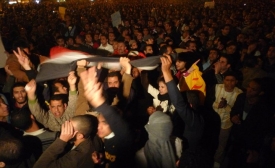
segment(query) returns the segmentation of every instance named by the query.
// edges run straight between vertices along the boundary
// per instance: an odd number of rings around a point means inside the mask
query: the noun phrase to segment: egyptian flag
[[[63,50],[63,51],[57,54],[51,59],[47,60],[40,65],[36,79],[37,82],[40,82],[67,76],[70,71],[75,70],[76,66],[76,62],[79,60],[87,60],[89,63],[88,67],[95,66],[99,62],[103,62],[102,68],[103,67],[109,69],[121,69],[121,67],[119,61],[119,57],[108,57],[100,55],[90,55],[82,52],[76,51],[69,51]],[[160,63],[160,57],[162,56],[151,56],[153,57],[139,59],[130,61],[130,64],[133,66],[143,70],[152,70],[156,68],[157,68]]]

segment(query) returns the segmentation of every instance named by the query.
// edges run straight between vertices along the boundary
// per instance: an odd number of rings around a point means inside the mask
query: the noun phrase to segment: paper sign
[[[215,2],[214,1],[212,2],[205,2],[204,7],[207,8],[207,7],[211,9],[213,9],[215,6]]]
[[[59,7],[59,13],[62,20],[66,19],[65,18],[65,16],[66,8],[64,7]]]
[[[121,15],[119,11],[116,12],[111,15],[112,23],[113,27],[118,27],[121,23],[122,22],[121,19]]]

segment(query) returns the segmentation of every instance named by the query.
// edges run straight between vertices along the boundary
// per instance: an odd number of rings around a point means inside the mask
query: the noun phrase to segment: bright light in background
[[[36,2],[38,5],[40,1],[38,0],[36,0]]]
[[[15,1],[9,1],[9,4],[14,4],[18,2]]]

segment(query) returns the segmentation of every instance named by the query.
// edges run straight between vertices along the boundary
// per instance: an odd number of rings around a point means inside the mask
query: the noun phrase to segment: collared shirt
[[[37,136],[45,132],[46,130],[43,128],[36,131],[32,132],[25,132],[25,130],[23,136],[31,135],[32,136]]]

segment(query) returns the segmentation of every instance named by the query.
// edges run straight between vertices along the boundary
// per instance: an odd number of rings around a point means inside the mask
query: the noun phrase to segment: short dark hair
[[[64,99],[64,94],[54,94],[56,95],[52,95],[50,98],[49,102],[53,101],[57,101],[61,100],[63,104],[66,103]]]
[[[108,36],[105,34],[101,34],[101,37],[105,37],[108,41]]]
[[[20,158],[22,150],[22,145],[20,141],[16,139],[12,138],[1,138],[0,141],[0,162],[4,162],[6,165],[13,164],[16,162],[17,162],[21,159]]]
[[[94,137],[96,135],[98,122],[97,118],[94,116],[86,114],[87,115],[82,115],[74,116],[71,120],[77,122],[76,126],[79,133],[83,134],[84,138]]]
[[[68,84],[68,82],[63,80],[56,80],[52,82],[52,86],[51,90],[52,88],[52,93],[58,92],[58,88],[54,85],[58,83],[59,83],[68,89],[69,89]]]
[[[15,127],[20,129],[24,131],[30,128],[32,125],[31,113],[29,109],[30,108],[22,108],[21,110],[13,112],[11,115],[11,124]]]
[[[200,104],[200,97],[199,99],[200,91],[198,90],[190,90],[186,91],[186,96],[188,103],[192,104],[192,108],[194,109],[198,109],[198,108]]]
[[[193,59],[197,57],[196,54],[198,53],[192,52],[180,52],[182,53],[178,53],[177,61],[178,59],[178,61],[182,61],[185,62],[185,66],[186,70],[188,70],[196,60]]]
[[[228,70],[230,71],[227,71],[223,74],[224,78],[224,79],[228,76],[233,76],[237,81],[238,77],[237,79],[237,73],[234,71]]]
[[[107,78],[112,77],[118,77],[119,81],[121,81],[121,77],[122,78],[120,73],[116,71],[114,72],[112,72],[108,73]]]
[[[221,55],[220,58],[222,57],[226,59],[227,60],[227,64],[233,65],[232,64],[232,60],[231,56],[225,55]]]
[[[24,82],[17,82],[15,83],[14,83],[11,89],[11,93],[13,93],[13,89],[17,87],[24,87],[25,89],[26,83]]]
[[[16,51],[17,51],[17,48],[23,49],[24,48],[29,48],[29,46],[28,42],[22,39],[20,39],[16,41],[13,43],[13,45],[12,49]]]

